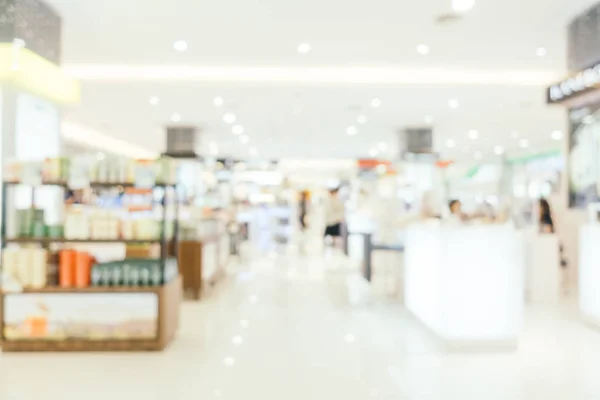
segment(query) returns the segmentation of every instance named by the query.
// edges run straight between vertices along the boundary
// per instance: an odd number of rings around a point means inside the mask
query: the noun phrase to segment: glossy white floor
[[[207,399],[316,400],[343,399],[348,400],[379,399],[441,400],[600,399],[600,334],[580,324],[573,309],[530,309],[518,352],[499,354],[449,354],[438,351],[426,333],[397,303],[380,300],[366,307],[343,306],[335,283],[342,272],[327,270],[328,265],[344,266],[346,261],[338,257],[300,256],[282,256],[261,258],[237,273],[205,302],[186,302],[182,307],[182,324],[178,339],[165,353],[117,354],[3,354],[0,358],[0,400],[58,399],[63,400],[137,399],[152,400]]]

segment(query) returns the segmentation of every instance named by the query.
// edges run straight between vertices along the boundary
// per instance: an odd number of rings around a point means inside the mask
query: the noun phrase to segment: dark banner
[[[61,58],[61,19],[53,9],[43,2],[39,0],[0,0],[0,42],[11,43],[15,38],[24,41],[26,48],[56,64],[60,64]]]
[[[600,62],[600,3],[586,11],[570,23],[568,30],[568,66],[571,72],[574,72],[586,69]]]

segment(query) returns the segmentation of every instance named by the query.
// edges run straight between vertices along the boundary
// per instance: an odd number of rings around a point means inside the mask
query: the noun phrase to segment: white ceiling
[[[450,10],[450,0],[397,1],[375,0],[368,2],[266,0],[259,2],[232,1],[160,0],[143,3],[132,0],[49,0],[64,18],[64,65],[84,78],[82,103],[64,110],[66,119],[159,153],[164,147],[164,127],[174,112],[182,115],[182,123],[196,125],[202,130],[205,144],[214,139],[221,153],[245,157],[253,145],[263,157],[288,157],[335,158],[368,156],[369,149],[382,142],[394,149],[395,133],[404,127],[424,124],[425,116],[433,116],[437,142],[441,151],[449,137],[458,143],[448,156],[472,159],[475,149],[490,155],[499,144],[516,153],[519,141],[510,134],[516,130],[531,142],[530,150],[559,147],[550,137],[552,130],[567,130],[564,110],[546,107],[544,85],[564,75],[566,27],[569,20],[597,0],[479,0],[475,8],[459,20],[445,25],[436,24],[436,17]],[[224,112],[234,112],[250,137],[250,144],[242,145],[221,118]],[[186,40],[190,48],[184,53],[173,51],[173,41]],[[311,43],[312,51],[304,56],[297,53],[296,47],[303,42]],[[416,45],[426,43],[432,50],[426,57],[416,53]],[[345,132],[350,123],[360,128],[357,135],[349,138]],[[169,69],[158,74],[143,75],[149,66]],[[216,95],[225,98],[224,107],[215,107],[211,101]],[[370,119],[366,125],[356,124],[356,117],[363,112]],[[458,99],[460,107],[454,111],[447,106],[450,98]],[[466,132],[477,128],[481,138],[472,141]],[[383,102],[377,110],[368,105],[375,96]],[[548,48],[546,57],[535,56],[537,47]],[[149,96],[159,96],[160,104],[151,107]],[[224,71],[225,77],[215,77],[214,71]]]

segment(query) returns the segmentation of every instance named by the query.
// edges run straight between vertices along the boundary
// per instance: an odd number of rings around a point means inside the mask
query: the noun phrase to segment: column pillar
[[[19,161],[42,161],[46,158],[59,156],[61,152],[61,119],[60,104],[79,101],[79,84],[64,74],[60,68],[61,54],[61,19],[55,11],[41,0],[0,0],[0,123],[1,145],[0,171],[3,171],[4,164],[12,160]],[[58,208],[63,195],[52,188],[40,188],[36,194],[37,206],[47,209],[50,223],[55,223],[58,216]],[[31,190],[20,188],[7,193],[6,202],[15,202],[6,206],[21,208],[31,206]]]

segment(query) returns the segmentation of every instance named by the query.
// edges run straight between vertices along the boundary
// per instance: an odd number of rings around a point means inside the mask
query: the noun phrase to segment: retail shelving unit
[[[160,284],[140,286],[101,286],[73,287],[51,286],[36,288],[25,288],[14,291],[3,290],[1,296],[1,311],[0,328],[3,351],[155,351],[164,349],[174,338],[179,324],[179,307],[182,296],[182,282],[178,273],[166,273],[170,250],[177,256],[179,206],[176,185],[170,184],[157,184],[150,192],[159,187],[163,188],[160,238],[150,239],[73,239],[61,237],[29,237],[7,236],[7,192],[20,182],[4,182],[2,196],[2,219],[0,231],[3,249],[9,244],[25,246],[37,245],[46,248],[79,244],[160,244]],[[173,236],[171,240],[167,237],[167,200],[170,190],[173,194],[175,210]],[[107,183],[91,182],[89,186],[94,189],[126,188],[133,187],[134,183]],[[32,187],[32,208],[34,203],[36,187],[49,186],[68,187],[67,182],[43,182],[40,186]]]

